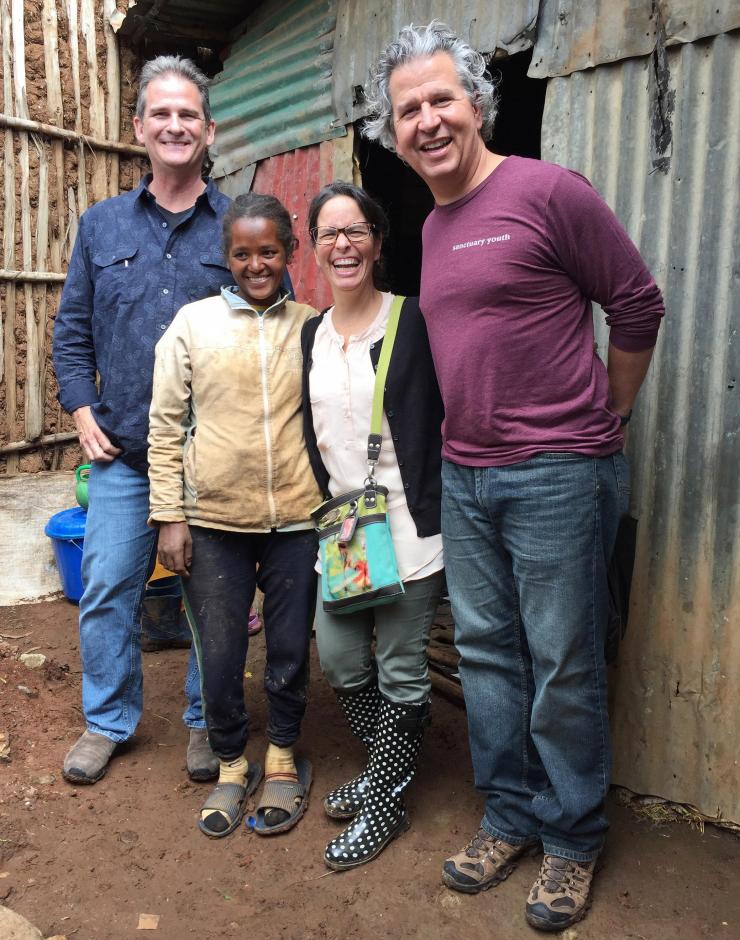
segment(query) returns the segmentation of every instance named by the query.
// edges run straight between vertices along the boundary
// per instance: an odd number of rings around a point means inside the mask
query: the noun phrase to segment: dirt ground
[[[106,777],[94,787],[71,787],[60,776],[64,753],[84,727],[79,705],[80,683],[76,607],[62,600],[0,610],[0,730],[9,734],[10,762],[0,764],[0,902],[30,919],[44,934],[84,940],[115,940],[137,936],[140,913],[158,915],[155,937],[165,940],[241,937],[260,938],[494,938],[508,940],[538,935],[523,922],[524,901],[539,861],[527,859],[504,885],[476,897],[449,892],[440,884],[440,865],[447,854],[463,845],[476,828],[482,801],[473,788],[463,709],[435,696],[433,721],[409,800],[412,828],[373,862],[352,872],[329,874],[322,861],[323,846],[337,829],[321,810],[322,793],[359,771],[362,749],[348,737],[333,697],[315,661],[302,749],[315,765],[311,807],[298,827],[286,835],[262,839],[242,828],[223,841],[208,840],[196,829],[195,820],[208,786],[189,783],[183,767],[187,733],[180,720],[186,651],[144,655],[146,709],[136,737],[116,756]],[[657,828],[611,800],[611,832],[589,917],[564,935],[570,940],[661,940],[740,937],[740,896],[734,883],[740,858],[740,840],[709,826],[703,835],[683,824]],[[246,684],[253,711],[253,735],[248,754],[263,757],[266,710],[262,688],[263,642],[258,636],[250,651]],[[45,666],[31,671],[16,655],[34,649],[48,656]]]

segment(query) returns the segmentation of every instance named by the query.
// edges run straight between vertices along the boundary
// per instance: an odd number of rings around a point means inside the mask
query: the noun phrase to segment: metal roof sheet
[[[238,3],[233,0],[210,0],[206,3],[198,0],[129,0],[129,5],[121,24],[120,34],[134,45],[143,44],[145,49],[152,49],[155,54],[164,50],[196,56],[198,47],[209,47],[217,51],[230,41],[232,30],[255,8],[260,4],[261,0],[244,0]]]
[[[542,156],[585,173],[605,197],[628,229],[664,292],[667,312],[648,379],[638,399],[627,442],[633,469],[633,512],[639,520],[630,620],[619,661],[614,714],[615,782],[633,790],[693,804],[707,814],[740,821],[740,777],[737,772],[737,717],[740,711],[738,626],[740,622],[740,436],[739,271],[732,258],[740,237],[740,136],[740,34],[728,34],[666,50],[664,65],[667,81],[657,88],[652,58],[633,59],[549,81],[543,121]],[[659,111],[670,124],[670,135],[656,135],[655,117]],[[597,311],[599,341],[605,349],[603,318]]]
[[[214,162],[213,175],[218,178],[264,158],[346,134],[344,123],[335,121],[331,100],[332,64],[336,10],[336,0],[293,0],[287,3],[271,0],[243,24],[244,34],[231,48],[222,72],[215,78],[211,90],[211,105],[217,125],[216,141],[210,152]]]
[[[601,64],[651,54],[660,36],[664,45],[681,44],[720,34],[740,27],[740,0],[607,0],[540,0],[536,41],[529,73],[530,77],[541,78],[564,75]]]
[[[336,31],[334,65],[334,106],[337,117],[347,124],[366,114],[362,98],[356,94],[356,86],[368,87],[371,70],[383,49],[395,38],[402,27],[411,23],[423,25],[435,18],[447,23],[481,52],[492,53],[498,50],[510,54],[526,50],[533,45],[539,0],[523,0],[513,3],[500,0],[390,0],[340,0]]]

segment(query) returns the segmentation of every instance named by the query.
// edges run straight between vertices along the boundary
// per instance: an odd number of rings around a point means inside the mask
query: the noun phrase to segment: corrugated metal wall
[[[252,186],[252,191],[273,194],[281,200],[291,214],[295,233],[299,240],[299,245],[289,269],[293,282],[297,300],[310,304],[320,310],[331,302],[331,294],[316,265],[307,230],[307,215],[309,203],[322,186],[334,179],[334,142],[329,141],[276,156],[259,163]]]
[[[511,54],[530,48],[533,44],[539,0],[520,0],[516,3],[498,0],[372,0],[339,0],[335,45],[334,72],[334,107],[338,118],[349,124],[366,114],[361,100],[353,102],[355,86],[367,86],[371,70],[383,49],[395,38],[402,27],[411,23],[423,26],[435,18],[447,23],[478,50],[491,53],[498,49]]]
[[[694,804],[707,814],[740,820],[737,719],[740,714],[740,605],[740,363],[738,353],[738,269],[732,255],[740,240],[738,213],[740,97],[740,36],[736,33],[668,49],[657,66],[662,75],[656,85],[654,57],[634,59],[550,80],[543,120],[543,158],[577,169],[591,179],[623,221],[664,291],[667,313],[648,380],[640,395],[628,438],[633,470],[633,510],[639,521],[630,623],[620,658],[615,712],[615,781],[636,791]],[[657,118],[671,125],[672,137],[658,134]]]
[[[217,179],[264,158],[346,134],[344,123],[335,121],[332,105],[332,62],[337,0],[294,0],[288,3],[271,0],[243,24],[244,35],[231,48],[222,72],[214,80],[210,94],[213,113],[218,129],[215,145],[210,150],[214,160],[213,175]]]
[[[740,27],[740,2],[734,0],[618,0],[541,0],[536,42],[529,75],[538,78],[569,74],[574,71],[652,53],[658,40],[668,46],[713,36]]]

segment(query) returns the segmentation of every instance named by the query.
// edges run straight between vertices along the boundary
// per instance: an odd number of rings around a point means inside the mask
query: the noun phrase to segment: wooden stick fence
[[[0,127],[21,130],[63,140],[81,143],[93,150],[107,151],[124,155],[146,157],[146,150],[143,146],[112,140],[102,139],[65,128],[28,119],[12,117],[6,114],[0,114]]]
[[[89,204],[120,193],[122,166],[126,169],[127,186],[138,184],[145,148],[120,138],[122,72],[117,38],[109,22],[116,13],[116,0],[41,0],[41,23],[28,16],[22,0],[0,0],[1,84],[3,99],[0,108],[0,159],[3,163],[0,251],[0,395],[4,395],[4,421],[0,417],[0,473],[12,474],[20,471],[19,455],[41,448],[62,448],[77,440],[69,418],[64,417],[50,392],[53,375],[49,360],[52,317],[60,297],[81,214]],[[43,59],[27,57],[25,53],[43,39]],[[24,461],[23,468],[39,469],[38,464]],[[50,426],[61,431],[48,434]]]

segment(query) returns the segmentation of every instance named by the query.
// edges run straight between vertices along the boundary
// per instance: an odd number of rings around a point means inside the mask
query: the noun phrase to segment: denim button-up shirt
[[[220,293],[222,287],[233,282],[221,248],[222,218],[231,201],[210,182],[196,201],[193,214],[172,229],[159,210],[148,188],[149,176],[134,191],[97,203],[83,214],[55,324],[52,355],[59,386],[59,401],[68,412],[89,404],[100,427],[123,452],[122,459],[135,469],[145,470],[155,346],[178,311],[185,304]]]

